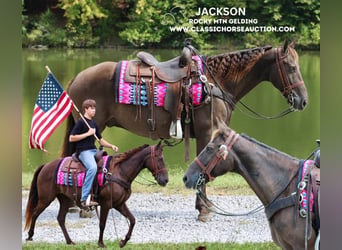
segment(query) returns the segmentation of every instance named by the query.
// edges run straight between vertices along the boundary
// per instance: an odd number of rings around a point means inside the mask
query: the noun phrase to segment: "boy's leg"
[[[87,170],[84,182],[82,189],[82,192],[81,201],[85,201],[90,193],[93,183],[93,181],[97,171],[97,165],[95,160],[94,157],[96,153],[96,149],[92,150],[87,150],[80,153],[79,158],[82,162],[86,168]]]

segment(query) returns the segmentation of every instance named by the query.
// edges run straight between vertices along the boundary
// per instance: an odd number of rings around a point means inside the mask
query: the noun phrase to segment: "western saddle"
[[[169,132],[171,137],[177,139],[183,139],[183,133],[181,123],[181,115],[184,105],[189,105],[189,88],[192,82],[199,81],[199,77],[198,68],[196,64],[192,62],[193,50],[190,40],[187,39],[181,55],[167,61],[159,62],[152,54],[145,52],[140,52],[136,55],[139,60],[131,60],[128,64],[125,77],[125,82],[135,82],[138,88],[142,84],[146,84],[147,100],[149,111],[147,122],[150,132],[150,137],[153,139],[157,139],[156,133],[154,133],[156,128],[155,124],[154,97],[154,90],[155,84],[162,83],[167,83],[164,105],[164,109],[169,112],[170,112],[172,121]]]

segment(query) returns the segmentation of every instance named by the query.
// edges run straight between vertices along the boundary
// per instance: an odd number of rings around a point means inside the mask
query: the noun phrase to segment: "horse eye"
[[[210,152],[212,152],[214,150],[214,146],[212,145],[208,145],[207,147],[207,151]]]
[[[290,66],[289,72],[292,73],[296,72],[297,70],[296,66]]]

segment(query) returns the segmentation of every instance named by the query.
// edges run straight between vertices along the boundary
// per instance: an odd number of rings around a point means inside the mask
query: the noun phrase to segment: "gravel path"
[[[195,195],[171,195],[167,196],[160,193],[154,194],[132,194],[130,198],[127,202],[128,207],[136,219],[136,224],[133,230],[132,236],[129,242],[134,243],[159,242],[177,243],[206,242],[261,242],[272,241],[270,232],[267,220],[263,211],[257,213],[253,215],[241,217],[229,217],[213,214],[208,222],[204,223],[197,221],[198,211],[194,209],[195,201]],[[59,207],[59,203],[56,199],[39,217],[36,224],[35,233],[33,238],[34,242],[65,242],[64,237],[56,219]],[[75,243],[88,241],[97,243],[99,231],[99,222],[97,216],[90,218],[79,218],[79,213],[67,213],[66,226],[71,238]],[[216,204],[232,213],[236,213],[245,212],[262,205],[256,196],[210,196],[210,199]],[[120,214],[116,210],[112,209],[108,217],[104,235],[104,240],[114,240],[118,238],[123,239],[128,229],[127,220]],[[27,236],[27,231],[24,231],[24,216],[27,202],[28,192],[24,190],[22,202],[22,242],[24,243]]]

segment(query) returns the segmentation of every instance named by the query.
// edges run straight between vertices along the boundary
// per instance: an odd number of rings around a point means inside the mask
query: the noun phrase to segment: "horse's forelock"
[[[288,47],[289,52],[293,57],[295,60],[296,61],[298,61],[299,57],[298,58],[298,54],[294,48],[290,47]]]
[[[211,141],[215,138],[221,133],[223,132],[219,129],[217,129],[213,131],[210,141]]]

